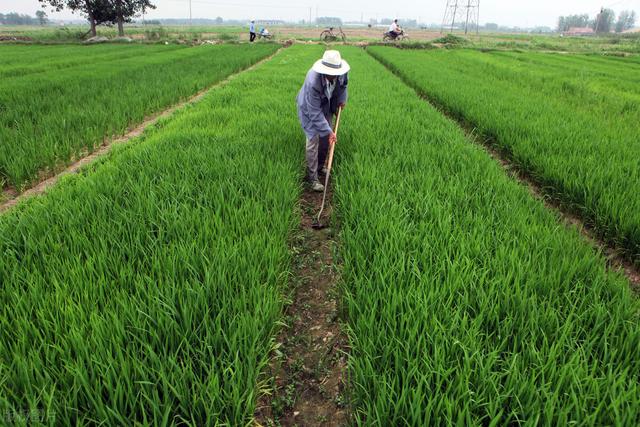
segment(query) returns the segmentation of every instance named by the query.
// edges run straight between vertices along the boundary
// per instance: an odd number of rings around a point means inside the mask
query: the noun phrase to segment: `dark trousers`
[[[329,138],[330,137],[327,136],[319,138],[318,155],[318,172],[320,172],[325,165],[325,162],[327,157],[329,146]]]
[[[254,32],[250,32],[250,42],[253,42],[256,38],[256,33]]]

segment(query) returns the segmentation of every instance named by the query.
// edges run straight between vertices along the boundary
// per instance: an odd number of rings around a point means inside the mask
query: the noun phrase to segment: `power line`
[[[460,25],[464,22],[464,32],[466,34],[475,27],[475,32],[478,33],[479,27],[479,16],[480,0],[447,0],[445,11],[441,28],[441,32],[444,32],[445,27],[450,27],[450,31],[452,33],[457,24]]]

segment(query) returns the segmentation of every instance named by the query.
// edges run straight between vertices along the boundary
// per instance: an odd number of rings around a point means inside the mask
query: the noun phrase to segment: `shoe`
[[[320,172],[321,174],[326,176],[328,171],[329,170],[325,167],[322,167]]]
[[[318,181],[316,181],[311,184],[312,191],[320,192],[324,191],[324,186]]]

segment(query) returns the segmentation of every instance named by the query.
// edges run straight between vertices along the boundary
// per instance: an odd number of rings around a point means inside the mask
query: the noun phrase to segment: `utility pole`
[[[457,0],[455,2],[453,13],[452,16],[451,24],[451,28],[450,32],[453,32],[453,28],[455,23],[455,20],[458,9],[458,4]]]
[[[597,16],[595,26],[595,33],[599,33],[600,25],[600,20],[602,15],[604,11],[604,7],[601,7],[600,13],[597,14]]]
[[[312,23],[312,8],[310,5],[309,10],[309,24],[311,27]]]
[[[468,0],[467,8],[467,12],[465,24],[465,35],[467,34],[468,30],[469,16],[471,0]]]
[[[445,27],[449,27],[449,31],[451,34],[454,30],[456,22],[464,21],[465,34],[468,34],[469,30],[474,27],[477,34],[479,30],[479,16],[480,0],[447,0],[444,16],[441,28],[441,33],[444,32]]]
[[[189,0],[189,25],[192,26],[192,0]]]

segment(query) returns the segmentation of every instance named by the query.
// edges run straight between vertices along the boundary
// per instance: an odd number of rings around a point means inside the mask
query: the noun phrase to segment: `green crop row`
[[[23,53],[18,61],[13,61],[9,64],[3,62],[0,66],[0,79],[21,77],[27,74],[44,72],[53,73],[73,67],[91,65],[102,63],[106,65],[110,62],[121,59],[137,56],[148,56],[155,53],[160,53],[185,48],[187,47],[174,44],[170,45],[114,45],[74,46],[58,51],[56,56],[52,58],[42,53],[37,52],[33,53],[27,51]]]
[[[174,425],[245,425],[253,416],[257,395],[264,384],[259,375],[272,350],[275,325],[280,318],[290,265],[289,234],[299,222],[295,207],[299,196],[304,143],[292,102],[307,69],[322,51],[317,47],[307,50],[295,47],[283,51],[259,68],[243,74],[169,120],[164,121],[135,144],[116,148],[107,158],[79,175],[68,177],[42,197],[31,199],[0,217],[0,414],[33,411],[52,417],[50,425]],[[225,62],[240,54],[250,56],[270,49],[226,48],[212,50]]]
[[[198,104],[161,123],[135,144],[120,147],[80,175],[68,177],[42,197],[29,200],[0,218],[0,414],[38,413],[51,425],[122,424],[247,425],[254,412],[256,399],[266,383],[260,373],[268,361],[290,271],[289,235],[299,222],[296,212],[302,175],[303,143],[293,100],[307,70],[323,51],[320,46],[294,46],[208,95]],[[342,46],[343,56],[351,63],[350,98],[343,117],[337,149],[334,194],[340,234],[341,287],[351,347],[348,381],[357,425],[636,425],[640,419],[640,344],[639,305],[621,276],[606,272],[605,260],[505,173],[483,150],[467,142],[460,128],[416,96],[414,92],[362,50]],[[214,51],[221,57],[239,52],[257,52],[250,47]],[[180,56],[183,69],[194,69],[197,56]],[[75,72],[80,79],[96,70],[79,66]],[[119,61],[136,75],[134,59]]]
[[[79,46],[71,45],[32,45],[0,44],[0,54],[2,61],[0,67],[16,65],[24,63],[27,58],[37,61],[46,58],[58,58],[68,52],[76,52]],[[109,50],[106,44],[92,47],[98,47],[97,52],[105,49]]]
[[[486,54],[470,51],[460,51],[456,56],[456,61],[448,65],[453,69],[464,71],[470,67],[492,79],[507,80],[526,86],[539,93],[544,93],[555,97],[562,96],[562,101],[575,111],[587,110],[592,114],[596,114],[600,120],[610,120],[614,126],[629,126],[640,119],[640,67],[630,62],[625,66],[608,58],[580,55],[565,55],[530,53],[496,52]]]
[[[115,60],[107,63],[90,64],[56,72],[32,74],[0,81],[0,180],[18,188],[29,186],[41,173],[58,169],[76,155],[92,150],[108,136],[124,132],[128,126],[141,121],[147,115],[177,102],[274,52],[278,46],[265,44],[256,46],[203,46]]]
[[[374,48],[369,50],[374,56],[386,64],[411,85],[455,115],[474,125],[480,133],[490,138],[549,193],[583,216],[599,234],[629,254],[636,262],[640,261],[640,176],[637,123],[640,118],[640,101],[630,93],[616,101],[590,90],[587,84],[577,85],[560,77],[546,79],[550,89],[543,89],[540,80],[535,78],[536,68],[534,64],[527,65],[529,74],[512,72],[504,67],[498,71],[493,67],[482,66],[485,54],[477,52],[408,52],[395,49]],[[581,103],[572,101],[575,97],[590,101]]]
[[[566,229],[551,212],[512,179],[483,150],[468,142],[457,125],[443,116],[367,54],[354,48],[343,48],[343,55],[351,62],[350,99],[341,124],[341,135],[336,149],[335,204],[339,216],[343,289],[351,343],[349,371],[357,424],[377,426],[406,425],[636,425],[640,419],[640,339],[639,306],[624,278],[606,271],[606,260],[585,243],[578,231]],[[422,67],[419,54],[413,65],[404,62],[404,52],[393,50],[388,59],[400,69]],[[375,54],[387,56],[387,50],[376,49]]]

